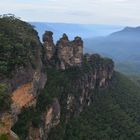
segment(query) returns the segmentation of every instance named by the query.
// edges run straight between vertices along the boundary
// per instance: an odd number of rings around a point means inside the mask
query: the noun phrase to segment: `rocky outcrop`
[[[97,58],[97,57],[101,57],[98,55],[89,55],[87,56],[89,57],[85,56],[88,61],[88,63],[90,67],[88,72],[81,73],[81,76],[80,76],[73,81],[74,85],[73,83],[70,88],[74,90],[68,92],[67,99],[67,105],[66,103],[67,109],[67,118],[70,118],[79,115],[79,113],[83,111],[84,108],[91,105],[94,101],[94,92],[98,89],[104,89],[109,87],[110,83],[114,73],[114,64],[112,60],[110,59],[105,60],[101,58],[98,58],[98,62],[100,60],[99,64],[98,65],[93,63]],[[78,93],[78,97],[77,95],[76,93]],[[72,93],[75,92],[75,94]],[[85,69],[85,66],[84,67]]]
[[[60,115],[61,111],[60,104],[57,98],[55,98],[50,106],[51,107],[48,107],[47,111],[42,114],[42,122],[39,127],[40,128],[36,128],[32,126],[29,129],[29,135],[28,139],[31,140],[47,140],[49,132],[50,132],[52,128],[58,125],[60,121]]]
[[[79,37],[74,37],[76,38],[72,41],[69,41],[68,36],[65,34],[63,34],[62,39],[61,37],[59,41],[57,41],[56,45],[54,45],[52,37],[52,33],[48,31],[47,30],[43,36],[44,45],[45,55],[46,57],[47,55],[47,64],[49,61],[49,64],[54,64],[55,62],[55,66],[59,69],[63,69],[64,70],[72,66],[80,66],[82,62],[83,52],[83,42],[81,38]],[[54,58],[54,62],[53,60]]]
[[[53,36],[52,38],[53,33],[50,31],[46,31],[44,35],[43,34],[43,39],[44,45],[43,43],[44,49],[45,54],[44,52],[45,61],[47,62],[50,61],[54,54],[55,50],[55,46],[53,42]]]
[[[10,125],[7,127],[7,120],[3,121],[4,120],[0,120],[0,123],[1,121],[3,125],[2,128],[0,124],[0,134],[1,133],[6,133],[10,134],[11,132],[10,128],[11,128],[18,119],[18,115],[19,115],[23,107],[24,108],[28,108],[30,106],[36,105],[36,101],[38,94],[39,96],[39,91],[44,88],[46,81],[46,75],[40,71],[42,71],[42,68],[38,68],[38,70],[32,70],[33,73],[26,73],[26,75],[30,74],[29,78],[26,79],[27,75],[26,77],[23,77],[24,80],[23,81],[19,78],[22,78],[22,76],[21,74],[21,77],[17,77],[22,81],[20,83],[18,79],[14,81],[13,80],[16,76],[12,79],[10,81],[11,81],[11,85],[9,81],[9,84],[11,88],[10,91],[13,91],[9,94],[11,94],[12,103],[11,105],[11,109],[7,112],[7,111],[2,113],[4,119],[7,115],[6,114],[8,113],[11,118],[12,121],[13,122],[8,124]],[[1,132],[1,128],[3,130],[4,128],[5,132],[3,131],[2,131]],[[32,77],[30,80],[30,76],[32,75]],[[17,75],[19,75],[18,73]],[[23,84],[24,83],[26,84]],[[9,119],[8,121],[9,122]]]
[[[72,118],[78,116],[86,107],[91,105],[94,100],[94,90],[104,88],[108,88],[110,82],[113,75],[114,69],[114,65],[113,61],[109,59],[105,59],[96,54],[92,55],[87,54],[83,56],[83,42],[80,37],[76,37],[73,41],[69,41],[69,40],[66,34],[63,34],[62,38],[58,41],[56,45],[54,45],[52,36],[52,32],[45,32],[43,38],[44,44],[43,44],[45,51],[44,57],[47,65],[54,69],[65,70],[63,72],[67,71],[74,72],[73,79],[70,79],[71,83],[69,90],[67,90],[62,85],[60,94],[61,93],[60,97],[53,98],[52,103],[46,106],[46,111],[41,113],[41,122],[38,127],[34,127],[31,122],[28,132],[27,139],[32,140],[47,140],[50,133],[52,129],[60,125],[61,121],[62,114],[64,115],[64,123],[68,123]],[[28,106],[32,105],[36,103],[36,97],[33,93],[34,87],[32,82],[24,85],[17,89],[14,93],[13,99],[17,105],[15,106]],[[37,72],[34,77],[35,81],[40,84]],[[65,109],[65,115],[60,111]],[[20,92],[22,96],[19,98],[18,96]],[[62,99],[63,95],[66,97]],[[22,88],[25,87],[23,92]],[[61,80],[57,82],[62,82]]]
[[[44,133],[42,139],[45,140],[46,140],[51,129],[52,128],[58,125],[60,121],[60,116],[61,110],[60,105],[58,99],[54,99],[52,105],[51,106],[45,114],[44,119],[45,122],[44,127],[44,132],[43,130]]]

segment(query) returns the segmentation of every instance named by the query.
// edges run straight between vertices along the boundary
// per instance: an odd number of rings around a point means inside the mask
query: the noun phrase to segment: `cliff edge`
[[[77,117],[83,110],[94,102],[94,96],[96,89],[104,89],[108,88],[112,79],[114,72],[114,64],[112,60],[107,58],[103,58],[97,54],[90,55],[88,54],[83,54],[83,49],[84,45],[82,39],[79,37],[75,37],[73,41],[69,40],[67,35],[65,33],[56,44],[53,41],[53,33],[50,31],[46,31],[43,36],[43,44],[41,44],[37,33],[31,25],[16,18],[14,16],[8,15],[0,18],[0,36],[1,34],[0,43],[0,93],[2,106],[0,108],[0,131],[1,135],[15,136],[18,135],[21,140],[44,140],[49,139],[49,135],[52,131],[52,129],[59,125],[66,124],[73,118]]]

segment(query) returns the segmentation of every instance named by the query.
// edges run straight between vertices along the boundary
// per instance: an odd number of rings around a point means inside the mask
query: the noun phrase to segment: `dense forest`
[[[76,118],[71,120],[65,127],[62,120],[61,125],[56,128],[53,129],[50,135],[50,140],[58,139],[63,140],[61,139],[67,140],[65,139],[72,140],[70,139],[77,140],[127,140],[125,139],[132,140],[139,140],[140,138],[140,113],[139,109],[140,105],[140,98],[139,87],[136,86],[133,82],[123,75],[119,73],[115,73],[112,83],[112,84],[109,89],[104,90],[98,89],[94,92],[94,100],[93,104],[80,114],[80,116]]]
[[[27,23],[22,21],[14,16],[15,15],[4,15],[0,17],[0,75],[1,77],[4,76],[4,75],[9,77],[12,76],[12,72],[16,67],[28,65],[29,61],[32,63],[33,63],[33,58],[35,46],[35,43],[37,39],[37,33],[30,24]]]

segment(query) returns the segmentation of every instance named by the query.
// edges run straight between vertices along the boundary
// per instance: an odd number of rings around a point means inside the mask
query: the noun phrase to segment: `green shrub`
[[[0,140],[8,140],[8,136],[5,134],[1,134],[0,136]]]
[[[12,71],[16,68],[14,67],[25,66],[29,63],[30,63],[33,65],[35,61],[35,51],[34,51],[38,45],[39,44],[38,41],[37,33],[30,24],[27,23],[22,21],[14,16],[15,15],[5,15],[0,17],[0,74],[2,74],[9,77],[10,75],[11,77]]]
[[[8,88],[6,84],[4,84],[0,83],[0,111],[4,111],[10,109],[11,102],[11,98],[9,93],[8,92]]]

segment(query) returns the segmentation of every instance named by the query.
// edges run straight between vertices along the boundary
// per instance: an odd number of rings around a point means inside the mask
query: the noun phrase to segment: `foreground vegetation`
[[[0,75],[1,77],[4,75],[8,77],[12,77],[12,73],[15,69],[16,68],[20,66],[25,66],[32,62],[33,65],[34,57],[34,51],[37,43],[37,33],[30,24],[27,23],[22,21],[14,16],[14,15],[9,14],[11,15],[6,15],[0,16]]]

